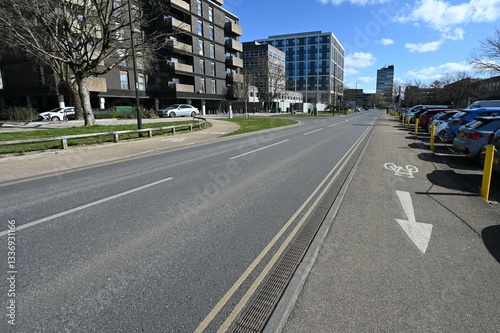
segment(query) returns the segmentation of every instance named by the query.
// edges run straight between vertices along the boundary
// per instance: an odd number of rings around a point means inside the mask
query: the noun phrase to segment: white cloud
[[[447,33],[442,33],[442,37],[445,39],[452,40],[463,40],[464,38],[465,33],[463,29],[461,28],[457,28],[452,31]]]
[[[359,83],[368,83],[373,82],[377,79],[374,77],[359,77],[355,80]]]
[[[458,25],[467,23],[490,22],[494,21],[500,18],[500,0],[472,0],[455,5],[442,0],[417,0],[414,7],[405,15],[401,15],[394,20],[400,22],[423,22],[433,29],[442,32],[448,32],[454,27]]]
[[[471,70],[471,66],[467,64],[463,63],[446,63],[435,67],[437,66],[433,66],[421,69],[416,70],[412,70],[407,73],[410,77],[421,80],[434,80],[439,79],[443,76],[447,74],[459,72],[467,72]]]
[[[376,59],[371,53],[361,52],[354,52],[345,57],[345,67],[354,68],[366,68],[371,66],[375,63]]]
[[[359,73],[360,72],[352,68],[346,67],[344,70],[344,74],[349,75],[354,75]]]
[[[435,42],[423,43],[407,43],[406,42],[405,47],[412,53],[418,52],[416,53],[432,52],[437,51],[441,45],[442,45],[443,41],[433,41]]]
[[[378,43],[385,46],[394,44],[394,41],[391,39],[387,38],[383,38],[383,39],[377,41],[377,43]]]

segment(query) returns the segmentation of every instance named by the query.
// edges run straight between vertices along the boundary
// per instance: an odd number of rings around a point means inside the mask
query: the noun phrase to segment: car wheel
[[[55,116],[50,119],[52,121],[59,121],[61,120],[57,117]]]
[[[192,117],[195,117],[196,116],[196,112],[194,110],[191,114]]]
[[[174,118],[176,116],[175,112],[170,112],[169,115],[170,118]]]

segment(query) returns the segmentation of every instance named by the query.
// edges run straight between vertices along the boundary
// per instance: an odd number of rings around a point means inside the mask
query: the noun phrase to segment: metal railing
[[[62,149],[68,149],[68,140],[94,137],[109,136],[113,136],[113,140],[115,143],[119,142],[120,135],[129,134],[133,134],[148,133],[148,137],[151,138],[154,131],[160,131],[171,130],[171,134],[174,135],[177,129],[188,128],[190,132],[193,131],[193,127],[195,126],[199,128],[203,127],[206,128],[207,119],[200,117],[192,117],[198,120],[198,124],[186,124],[153,128],[146,128],[138,130],[129,130],[105,132],[84,134],[71,135],[54,137],[41,138],[20,140],[0,141],[0,146],[6,146],[28,144],[48,142],[56,141],[60,141]]]

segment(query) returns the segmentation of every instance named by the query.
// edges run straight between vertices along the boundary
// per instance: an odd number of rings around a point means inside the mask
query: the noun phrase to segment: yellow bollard
[[[434,151],[434,147],[435,131],[435,125],[432,125],[430,129],[430,150],[433,151]]]
[[[414,131],[415,136],[418,136],[418,128],[419,120],[417,119],[415,119],[415,133]]]
[[[494,154],[495,150],[495,146],[491,145],[487,145],[486,147],[486,151],[484,167],[482,183],[481,190],[481,196],[488,202],[492,171]]]

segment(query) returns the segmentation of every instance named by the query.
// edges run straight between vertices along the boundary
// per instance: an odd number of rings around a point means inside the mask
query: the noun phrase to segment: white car
[[[75,117],[75,108],[73,107],[60,107],[49,111],[40,113],[38,116],[38,120],[43,121],[60,121],[68,119],[74,119]]]
[[[200,115],[200,111],[195,107],[191,105],[187,104],[174,104],[167,107],[168,108],[159,109],[157,113],[157,115],[161,116],[162,117],[169,117],[171,118],[179,116],[183,117],[185,116],[189,116],[193,117],[197,115]]]

